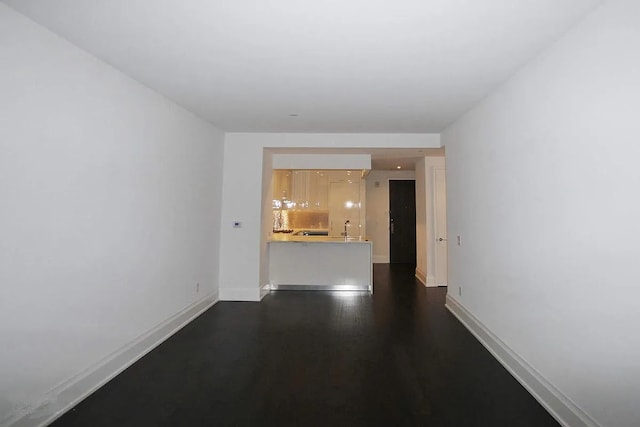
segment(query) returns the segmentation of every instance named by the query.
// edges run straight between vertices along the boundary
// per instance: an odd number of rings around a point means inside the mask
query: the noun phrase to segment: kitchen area
[[[366,202],[365,179],[368,169],[274,169],[272,176],[272,209],[267,212],[272,228],[268,242],[269,285],[271,290],[326,290],[373,291],[372,262],[372,244],[366,233]]]

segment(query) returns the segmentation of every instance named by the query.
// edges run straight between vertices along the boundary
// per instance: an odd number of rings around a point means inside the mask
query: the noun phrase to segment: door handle
[[[447,238],[443,238],[441,236],[438,240],[439,242],[446,241],[447,241]]]

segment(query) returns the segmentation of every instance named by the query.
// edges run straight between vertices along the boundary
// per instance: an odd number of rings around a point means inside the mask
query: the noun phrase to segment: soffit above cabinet
[[[272,165],[273,169],[278,169],[333,170],[337,169],[344,170],[367,170],[371,169],[371,155],[367,154],[273,154]]]

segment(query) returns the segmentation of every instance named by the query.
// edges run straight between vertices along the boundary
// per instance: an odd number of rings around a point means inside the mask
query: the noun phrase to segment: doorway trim
[[[433,201],[433,227],[434,233],[432,238],[434,261],[434,278],[435,286],[447,286],[448,280],[448,248],[448,238],[446,218],[446,167],[444,166],[433,166],[432,171]],[[444,188],[439,189],[438,184],[438,174],[441,173],[442,184]],[[439,255],[438,245],[446,246],[443,254],[441,250]],[[442,209],[443,218],[438,217]],[[441,243],[440,239],[445,239]],[[440,224],[441,220],[443,224]]]
[[[436,283],[435,268],[436,232],[435,216],[436,212],[436,203],[435,168],[446,168],[444,156],[428,156],[416,162],[416,174],[417,240],[418,250],[415,277],[426,287],[436,287],[441,284]],[[423,194],[422,199],[419,195]]]

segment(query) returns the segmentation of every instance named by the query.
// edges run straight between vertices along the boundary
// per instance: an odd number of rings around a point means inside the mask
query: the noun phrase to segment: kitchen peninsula
[[[273,229],[267,242],[269,274],[268,284],[271,290],[299,289],[304,290],[354,290],[373,291],[372,272],[372,242],[365,237],[365,189],[363,171],[347,170],[274,170],[272,193],[273,201],[270,221]]]
[[[272,290],[285,289],[328,290],[367,290],[373,293],[372,256],[372,242],[359,237],[349,237],[309,236],[282,234],[274,234],[269,243],[269,285]]]

